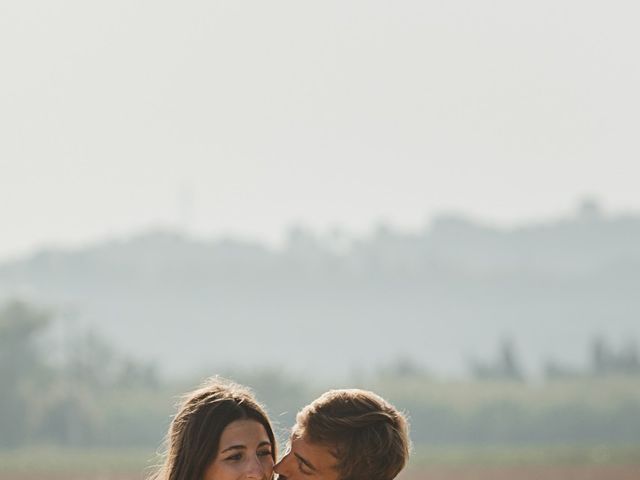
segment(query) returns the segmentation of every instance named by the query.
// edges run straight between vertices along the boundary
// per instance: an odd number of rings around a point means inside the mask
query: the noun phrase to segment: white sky
[[[381,218],[403,228],[420,228],[434,212],[456,210],[503,225],[565,213],[585,193],[601,197],[609,209],[640,209],[639,173],[640,57],[639,3],[634,1],[540,0],[534,2],[461,0],[251,1],[30,1],[0,2],[0,259],[17,256],[43,245],[70,245],[131,233],[153,225],[175,225],[187,209],[191,231],[200,235],[238,235],[277,241],[294,221],[324,231],[335,225],[355,233],[367,232]]]

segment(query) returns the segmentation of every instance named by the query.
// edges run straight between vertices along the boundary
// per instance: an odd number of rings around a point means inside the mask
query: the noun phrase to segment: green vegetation
[[[179,383],[162,382],[152,366],[117,354],[97,335],[85,332],[72,337],[63,354],[56,357],[48,354],[47,334],[52,322],[50,315],[25,303],[13,302],[0,310],[0,450],[16,451],[36,445],[70,449],[81,447],[102,452],[106,448],[152,451],[159,448],[180,394],[196,386],[201,379],[184,380]],[[640,377],[633,375],[574,376],[529,383],[514,377],[459,381],[438,380],[405,363],[379,369],[378,373],[359,379],[355,386],[372,389],[390,400],[409,415],[412,427],[412,438],[420,455],[455,456],[449,448],[470,448],[482,457],[486,445],[508,445],[513,458],[538,458],[540,445],[578,445],[577,455],[571,448],[555,450],[551,458],[590,458],[607,445],[616,452],[626,451],[624,445],[640,445]],[[298,409],[331,385],[321,386],[290,378],[274,370],[216,372],[253,387],[259,399],[266,404],[281,439],[285,439]],[[18,463],[19,457],[2,457]]]
[[[367,385],[392,400],[409,414],[412,425],[412,437],[415,443],[434,446],[451,445],[481,446],[486,445],[529,445],[566,444],[591,445],[606,444],[615,445],[640,443],[640,382],[637,377],[620,377],[570,379],[531,384],[520,382],[487,382],[483,381],[449,382],[411,377],[394,379],[388,377]]]
[[[429,447],[419,446],[413,452],[410,464],[411,469],[420,470],[427,467],[440,466],[461,466],[465,465],[484,466],[561,465],[640,465],[640,445],[611,446],[607,445],[586,446],[574,445],[551,445],[534,447],[493,446],[485,447]]]
[[[531,447],[496,446],[486,447],[425,447],[419,446],[414,449],[409,466],[409,471],[421,471],[428,467],[451,466],[497,466],[578,465],[582,466],[597,465],[640,465],[640,445],[616,446],[582,446],[558,445],[557,446]],[[28,447],[19,449],[0,452],[0,474],[25,472],[54,474],[75,473],[141,473],[152,470],[159,462],[159,455],[152,449],[113,449],[45,448]]]
[[[102,339],[91,333],[80,333],[69,342],[62,359],[52,358],[47,337],[51,323],[51,314],[21,302],[11,302],[0,310],[0,436],[0,448],[17,448],[25,445],[44,444],[71,446],[150,446],[158,442],[166,428],[173,395],[171,387],[161,385],[152,367],[115,354]]]
[[[22,472],[36,473],[40,472],[53,473],[80,472],[141,472],[157,463],[158,459],[153,450],[145,449],[89,449],[57,448],[51,447],[43,448],[29,447],[14,450],[0,451],[0,474]]]

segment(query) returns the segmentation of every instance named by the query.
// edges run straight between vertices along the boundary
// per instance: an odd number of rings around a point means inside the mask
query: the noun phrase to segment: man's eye
[[[305,464],[299,461],[298,462],[299,471],[305,475],[311,475],[312,473],[313,472],[309,471]]]

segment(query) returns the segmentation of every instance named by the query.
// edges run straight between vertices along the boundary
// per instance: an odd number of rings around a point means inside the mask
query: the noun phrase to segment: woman
[[[167,437],[167,454],[164,464],[151,480],[272,480],[276,454],[276,443],[272,427],[264,410],[248,389],[237,384],[214,378],[209,380],[200,388],[186,395],[184,402],[172,422]]]

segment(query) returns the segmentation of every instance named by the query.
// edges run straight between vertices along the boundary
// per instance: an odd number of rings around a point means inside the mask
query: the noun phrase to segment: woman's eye
[[[259,451],[258,454],[260,456],[271,456],[271,451],[269,450],[265,450],[263,451]]]
[[[226,458],[225,460],[234,461],[240,460],[242,458],[242,454],[240,453],[236,453],[238,454],[235,454]]]

